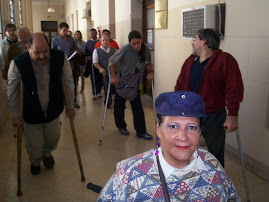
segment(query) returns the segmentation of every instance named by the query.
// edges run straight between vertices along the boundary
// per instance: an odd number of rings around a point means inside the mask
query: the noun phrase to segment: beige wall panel
[[[111,38],[114,39],[115,39],[115,30],[116,32],[115,25],[115,0],[109,0],[109,29],[111,34],[110,35]]]
[[[131,23],[132,25],[131,18],[131,1],[125,0],[115,0],[115,12],[116,30],[116,39],[120,47],[128,43],[128,35],[131,30]]]
[[[232,0],[228,0],[226,7],[228,14],[228,16],[226,12],[226,22],[227,36],[269,36],[269,25],[268,16],[269,0],[259,0],[255,1],[251,0],[238,0],[236,1]]]
[[[253,0],[226,0],[226,23],[225,38],[221,42],[220,48],[232,54],[238,62],[244,79],[245,93],[243,102],[240,107],[239,122],[242,146],[245,154],[269,167],[269,157],[267,153],[269,134],[269,130],[265,127],[268,103],[269,79],[268,46],[269,48],[269,25],[268,18],[269,2],[265,0],[251,1]],[[168,5],[168,29],[160,30],[155,30],[155,94],[157,95],[163,92],[173,90],[182,66],[185,60],[192,52],[191,41],[182,39],[181,14],[181,9],[211,4],[217,4],[219,1],[213,1],[183,0],[179,1],[175,0],[169,0]],[[235,134],[228,134],[226,140],[229,145],[237,148],[237,142]]]
[[[29,28],[32,33],[33,30],[33,15],[32,4],[32,0],[22,0],[22,16],[23,26],[25,26]]]
[[[101,25],[101,29],[109,29],[109,0],[92,0],[92,19],[94,22],[94,28],[100,27]]]
[[[69,17],[71,21],[69,27],[72,29],[70,29],[73,33],[77,30],[75,29],[78,27],[78,30],[80,30],[82,34],[84,42],[85,40],[86,42],[88,38],[87,23],[87,19],[82,18],[83,16],[83,9],[86,9],[86,0],[79,0],[73,1],[75,0],[66,0],[65,3],[65,19],[69,19],[67,18]],[[73,23],[72,25],[72,14],[74,14],[74,21],[76,21],[76,16],[75,18],[76,10],[78,10],[78,26],[77,26],[76,28],[76,23]]]
[[[131,1],[131,20],[132,18],[131,30],[135,30],[139,31],[142,35],[142,13],[143,9],[142,8],[142,4],[137,1]]]
[[[240,132],[240,136],[242,144],[242,149],[247,155],[256,160],[262,163],[267,166],[269,166],[268,148],[269,136],[269,132],[268,128],[265,128],[265,121],[267,114],[266,110],[268,105],[269,88],[269,84],[254,81],[244,80],[244,85],[245,89],[244,100],[240,107],[240,115],[239,120]],[[237,142],[235,133],[231,133],[226,136],[226,142],[237,149]]]
[[[131,30],[131,20],[129,19],[127,20],[121,21],[117,21],[116,24],[116,40],[119,46],[120,47],[121,47],[126,44],[128,43],[128,35]]]
[[[4,33],[4,28],[5,24],[10,23],[10,15],[9,4],[9,0],[1,0],[1,13],[2,21],[3,31]]]
[[[249,52],[250,50],[249,65],[249,77],[248,75],[249,80],[257,81],[259,82],[263,82],[269,84],[269,62],[268,58],[269,54],[269,33],[267,37],[255,37],[251,38],[250,43]]]
[[[15,19],[15,23],[16,27],[20,27],[19,11],[19,2],[20,1],[16,0],[14,2],[14,9]]]
[[[64,20],[63,15],[64,17],[64,6],[60,5],[51,5],[55,10],[57,12],[49,13],[47,12],[48,6],[46,5],[34,5],[33,8],[33,33],[37,32],[41,32],[41,21],[56,21],[58,22],[58,26]]]

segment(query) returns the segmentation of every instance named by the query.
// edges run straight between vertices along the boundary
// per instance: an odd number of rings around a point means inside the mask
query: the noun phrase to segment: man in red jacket
[[[212,29],[202,29],[197,32],[192,43],[193,53],[189,58],[187,58],[183,65],[175,87],[175,91],[188,90],[197,93],[204,99],[207,117],[201,120],[202,134],[207,144],[209,152],[215,155],[224,168],[224,156],[225,134],[236,130],[238,126],[237,118],[240,103],[243,99],[243,84],[241,75],[238,64],[234,57],[228,53],[222,52],[219,48],[220,39],[218,34]],[[225,106],[227,105],[228,117],[226,111]]]
[[[115,49],[119,50],[119,47],[116,41],[110,38],[110,31],[106,29],[105,28],[102,32],[102,35],[107,35],[109,39],[109,46],[112,47],[117,48]],[[98,41],[95,45],[94,49],[101,47],[101,41]]]

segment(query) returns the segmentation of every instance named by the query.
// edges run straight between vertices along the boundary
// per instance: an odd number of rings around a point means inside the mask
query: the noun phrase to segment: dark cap
[[[195,93],[188,91],[177,91],[175,92],[169,92],[160,94],[156,99],[155,104],[157,113],[163,116],[175,116],[194,117],[198,117],[196,118],[204,117],[206,116],[205,111],[205,105],[203,100],[201,96]]]

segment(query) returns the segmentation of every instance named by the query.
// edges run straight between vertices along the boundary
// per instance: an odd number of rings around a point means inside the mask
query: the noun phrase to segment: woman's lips
[[[178,149],[184,150],[189,148],[189,146],[176,146],[177,150]]]

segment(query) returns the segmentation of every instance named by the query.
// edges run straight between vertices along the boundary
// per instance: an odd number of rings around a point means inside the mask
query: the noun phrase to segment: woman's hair
[[[138,51],[139,59],[140,63],[144,63],[146,60],[146,47],[144,43],[142,42],[141,44],[141,48],[139,52]],[[132,39],[138,39],[142,40],[142,36],[138,31],[134,30],[135,31],[131,31],[128,36],[129,43],[130,42],[131,42]]]
[[[82,40],[82,33],[78,30],[74,33],[79,33],[80,37],[80,40]],[[76,40],[77,40],[77,39],[76,38]]]
[[[163,122],[163,116],[157,113],[157,119],[159,126],[161,126]]]

